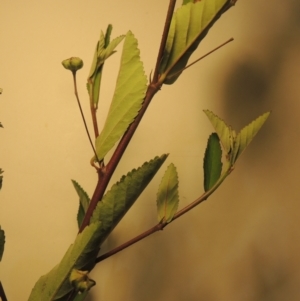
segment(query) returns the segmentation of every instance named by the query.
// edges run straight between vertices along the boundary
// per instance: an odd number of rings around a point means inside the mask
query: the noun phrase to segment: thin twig
[[[186,67],[176,72],[170,76],[168,77],[171,78],[174,76],[175,76],[180,73],[187,69],[196,63],[208,56],[222,47],[231,42],[235,39],[231,38],[230,39],[220,45],[208,52],[204,55],[194,61],[186,66]]]
[[[98,162],[99,162],[96,151],[91,138],[87,125],[84,115],[79,98],[77,89],[76,72],[72,72],[73,76],[74,87],[74,91],[76,98],[80,111],[81,115],[84,125],[88,138],[94,153],[95,157],[97,161]]]

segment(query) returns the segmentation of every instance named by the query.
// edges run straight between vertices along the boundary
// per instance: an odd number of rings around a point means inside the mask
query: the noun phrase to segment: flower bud
[[[83,62],[80,58],[76,57],[72,57],[68,59],[62,61],[62,65],[68,70],[75,72],[83,67]]]

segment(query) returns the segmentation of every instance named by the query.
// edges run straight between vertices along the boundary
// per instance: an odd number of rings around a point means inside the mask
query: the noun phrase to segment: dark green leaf
[[[1,229],[1,225],[0,227],[0,262],[2,259],[4,250],[5,240],[5,232]]]
[[[173,218],[177,210],[179,202],[178,187],[178,177],[176,168],[174,164],[170,164],[167,169],[163,177],[158,190],[157,197],[157,203],[158,219],[160,222],[163,221],[169,223]]]
[[[76,181],[72,180],[73,185],[79,197],[79,207],[77,217],[78,227],[80,228],[81,225],[90,202],[90,199],[86,192],[83,189]]]
[[[214,134],[211,134],[208,140],[207,147],[205,152],[204,161],[204,190],[207,191],[212,187],[213,187],[220,177],[222,170],[222,152],[218,135],[216,133],[212,133]]]
[[[1,170],[0,168],[0,190],[2,188],[3,178],[3,176],[1,175],[3,172],[2,168]]]
[[[102,225],[99,231],[102,237],[101,242],[102,243],[119,222],[137,199],[159,169],[167,157],[167,155],[162,155],[161,157],[157,157],[150,161],[145,163],[140,167],[131,171],[127,175],[122,177],[119,182],[113,185],[98,204],[91,219],[91,222],[101,221]]]

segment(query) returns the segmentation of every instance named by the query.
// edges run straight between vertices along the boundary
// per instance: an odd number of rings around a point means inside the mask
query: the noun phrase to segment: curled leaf
[[[81,225],[90,202],[90,199],[86,192],[83,189],[75,180],[72,180],[73,185],[79,197],[79,207],[78,211],[77,218],[78,227],[80,228]]]

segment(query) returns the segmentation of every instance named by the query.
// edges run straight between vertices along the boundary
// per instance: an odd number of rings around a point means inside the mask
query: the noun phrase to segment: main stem
[[[163,53],[165,47],[174,9],[177,0],[170,0],[161,42],[159,52],[157,57],[157,61],[154,72],[154,76],[152,82],[149,84],[143,104],[137,116],[131,124],[123,136],[116,149],[108,164],[104,167],[98,170],[98,181],[93,195],[80,228],[79,233],[83,231],[86,226],[89,225],[90,219],[98,203],[102,198],[109,182],[128,145],[135,132],[151,101],[155,94],[160,90],[162,83],[159,82],[159,69],[160,63],[162,59]]]
[[[108,164],[102,169],[98,169],[98,181],[93,195],[83,221],[80,228],[79,232],[82,232],[84,228],[88,225],[93,212],[97,205],[98,201],[102,199],[102,197],[111,178],[126,149],[149,105],[153,97],[158,92],[160,88],[160,84],[150,84],[147,91],[142,107],[134,121],[131,124],[123,136],[116,149]]]

